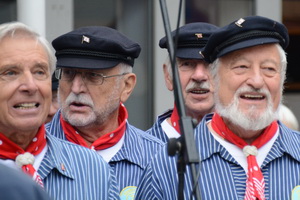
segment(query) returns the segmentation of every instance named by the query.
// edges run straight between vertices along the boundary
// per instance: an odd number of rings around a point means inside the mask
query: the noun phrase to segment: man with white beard
[[[300,133],[288,128],[279,121],[277,113],[278,107],[281,102],[287,62],[284,50],[288,45],[289,40],[287,28],[282,24],[268,18],[257,16],[250,16],[235,21],[213,33],[202,53],[207,61],[212,62],[210,67],[212,76],[215,83],[215,113],[207,115],[196,128],[195,133],[196,146],[199,154],[201,162],[198,166],[200,173],[197,180],[202,200],[235,200],[239,199],[250,200],[261,200],[270,199],[274,200],[299,199],[300,183]],[[176,175],[177,168],[176,163],[178,157],[168,157],[167,153],[162,151],[158,153],[149,165],[138,189],[136,199],[176,199],[178,191],[178,179]],[[187,165],[184,184],[184,199],[195,199],[192,193],[193,187],[191,169]]]
[[[218,27],[208,23],[197,22],[193,23],[187,24],[172,32],[173,39],[175,37],[178,30],[178,39],[176,53],[176,58],[182,93],[185,105],[186,115],[191,117],[199,123],[205,115],[214,111],[213,87],[211,78],[208,67],[209,65],[199,53],[199,51],[204,49],[210,35],[219,28]],[[157,117],[157,120],[151,128],[146,132],[157,137],[166,143],[171,138],[177,138],[181,135],[180,131],[179,120],[180,119],[176,105],[174,108],[167,111]],[[163,65],[163,71],[166,85],[169,91],[173,91],[174,90],[172,69],[169,57]],[[163,37],[159,42],[159,46],[166,49],[168,47],[167,42],[167,38]]]
[[[117,181],[120,199],[132,199],[134,195],[141,176],[148,163],[157,150],[158,150],[164,145],[160,140],[129,124],[128,119],[128,113],[124,104],[130,96],[136,84],[136,76],[133,72],[134,61],[139,56],[141,49],[139,44],[131,40],[121,33],[114,29],[102,26],[91,26],[87,27],[82,27],[62,35],[53,40],[52,45],[56,51],[57,63],[56,76],[59,80],[58,96],[60,109],[46,128],[57,137],[85,147],[97,152],[111,167]]]

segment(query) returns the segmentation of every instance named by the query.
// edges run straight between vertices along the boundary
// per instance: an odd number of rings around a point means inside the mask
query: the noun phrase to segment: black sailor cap
[[[80,28],[62,35],[53,40],[52,44],[56,52],[55,54],[57,58],[57,67],[67,67],[89,69],[101,69],[110,68],[115,66],[122,62],[128,64],[133,67],[134,63],[134,59],[138,57],[140,53],[141,49],[140,45],[138,43],[134,42],[116,30],[108,27],[100,26],[89,26]]]
[[[220,57],[233,51],[245,48],[264,44],[273,43],[277,43],[281,45],[284,50],[289,44],[289,37],[287,28],[283,24],[268,18],[260,16],[247,16],[249,17],[241,18],[233,22],[228,25],[221,28],[211,35],[204,50],[202,51],[203,57],[204,55],[206,61],[211,62]]]
[[[190,23],[183,26],[178,29],[178,41],[177,45],[176,54],[175,56],[180,58],[187,59],[203,59],[202,55],[199,52],[203,50],[207,42],[209,37],[212,33],[218,29],[218,27],[214,25],[207,23],[200,22],[196,22],[194,23]],[[159,42],[159,46],[162,48],[168,48],[167,42],[167,38],[163,37]],[[177,31],[175,29],[171,34],[173,39],[175,39],[175,36]]]

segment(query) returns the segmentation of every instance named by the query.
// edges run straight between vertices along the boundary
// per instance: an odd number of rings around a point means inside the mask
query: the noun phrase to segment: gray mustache
[[[66,104],[69,105],[75,102],[78,103],[86,105],[92,107],[94,106],[94,104],[91,98],[90,97],[90,96],[83,94],[79,94],[77,95],[73,93],[70,93],[66,100]]]
[[[193,89],[201,89],[210,90],[210,83],[206,81],[202,82],[198,83],[200,82],[196,82],[195,81],[191,82],[187,85],[186,90],[187,91]]]

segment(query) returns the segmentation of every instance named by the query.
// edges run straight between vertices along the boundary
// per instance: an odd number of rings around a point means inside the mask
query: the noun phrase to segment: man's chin
[[[89,118],[91,118],[89,113],[72,112],[66,112],[63,116],[64,120],[66,121],[73,126],[86,126],[89,122],[90,121]]]
[[[268,110],[263,111],[259,110],[253,110],[253,109],[249,111],[235,110],[222,110],[221,116],[225,118],[235,125],[236,125],[246,130],[253,131],[261,130],[268,126],[274,119],[275,113],[273,114],[267,111]]]
[[[70,118],[66,120],[67,122],[73,126],[78,127],[82,127],[86,126],[90,124],[90,122],[86,120],[82,120],[77,118]]]
[[[262,130],[268,126],[274,121],[274,117],[266,115],[259,114],[253,115],[254,114],[246,116],[242,120],[240,117],[240,120],[236,121],[240,127],[242,127],[247,130],[251,131],[255,131]]]

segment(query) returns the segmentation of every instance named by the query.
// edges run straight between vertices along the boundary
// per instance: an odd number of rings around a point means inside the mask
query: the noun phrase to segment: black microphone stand
[[[177,167],[179,183],[178,188],[178,200],[184,200],[184,176],[186,165],[190,165],[192,173],[193,183],[193,187],[197,183],[196,164],[200,163],[198,152],[197,153],[194,137],[194,128],[192,118],[188,116],[186,116],[184,100],[183,99],[178,70],[176,63],[175,53],[176,49],[174,47],[169,21],[166,3],[165,0],[160,0],[160,4],[164,25],[167,41],[169,54],[172,68],[173,76],[174,93],[175,103],[177,109],[180,117],[180,129],[182,136],[178,139],[170,140],[168,144],[168,152],[171,157],[178,153]],[[196,187],[196,199],[200,200],[201,198],[199,190],[199,187]],[[176,43],[177,43],[177,39],[175,39]]]

